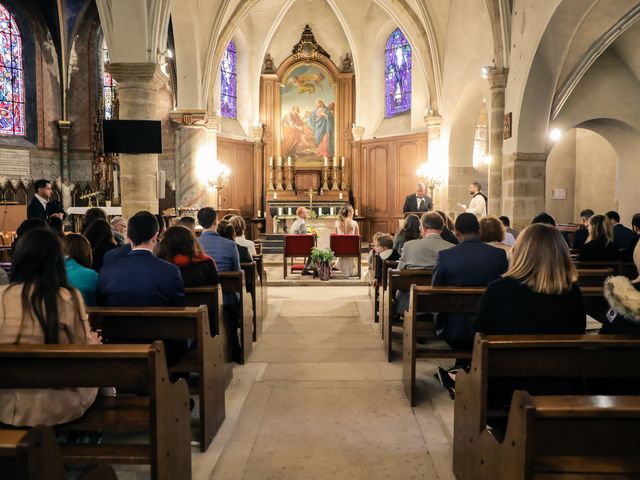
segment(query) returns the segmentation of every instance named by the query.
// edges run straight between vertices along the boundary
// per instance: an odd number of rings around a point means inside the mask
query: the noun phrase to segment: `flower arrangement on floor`
[[[316,265],[317,274],[320,280],[327,281],[331,278],[331,263],[335,257],[334,253],[331,249],[327,248],[325,249],[313,248],[311,254],[311,262]]]

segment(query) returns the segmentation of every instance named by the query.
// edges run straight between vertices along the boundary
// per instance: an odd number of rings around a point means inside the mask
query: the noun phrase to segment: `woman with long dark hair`
[[[163,259],[179,267],[180,269],[185,287],[194,287],[214,284],[218,283],[218,277],[216,265],[213,259],[203,253],[199,243],[193,233],[188,228],[181,226],[172,226],[166,230],[163,238],[158,247],[158,257]]]
[[[12,260],[11,284],[0,287],[0,343],[25,344],[79,344],[98,343],[97,338],[90,332],[81,296],[68,282],[64,262],[61,243],[57,236],[48,229],[36,229],[26,233],[16,245]],[[0,422],[17,426],[53,425],[68,422],[82,416],[96,398],[97,388],[49,389],[28,390],[0,389]]]
[[[117,247],[117,243],[114,237],[112,228],[106,220],[102,219],[95,219],[88,227],[85,231],[84,234],[91,245],[93,260],[92,266],[91,268],[97,272],[102,268],[104,253]]]
[[[403,226],[395,235],[393,249],[400,254],[404,245],[408,241],[421,238],[420,229],[420,218],[414,214],[406,216]]]

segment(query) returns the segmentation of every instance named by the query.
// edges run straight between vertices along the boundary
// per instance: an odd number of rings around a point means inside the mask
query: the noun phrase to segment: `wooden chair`
[[[244,272],[241,271],[237,272],[219,272],[218,277],[223,293],[236,295],[239,300],[239,313],[240,317],[236,318],[231,310],[226,308],[224,310],[224,314],[227,319],[226,324],[230,326],[230,335],[236,335],[239,340],[240,350],[240,364],[244,364],[250,356],[253,348],[252,342],[253,332],[253,315],[251,298],[246,290]]]
[[[287,261],[289,258],[302,257],[306,258],[311,256],[311,250],[315,247],[316,235],[308,234],[301,235],[295,234],[284,235],[283,269],[284,278],[287,279],[288,269]],[[292,265],[292,271],[303,271],[304,265]]]
[[[259,279],[256,261],[250,263],[241,263],[241,267],[245,274],[245,278],[247,290],[251,297],[253,312],[252,316],[253,324],[252,337],[253,341],[257,341],[258,337],[262,334],[263,326],[263,296],[262,286]]]
[[[393,335],[393,322],[395,314],[404,312],[396,312],[396,293],[403,292],[409,293],[412,285],[426,286],[431,285],[433,269],[399,270],[387,269],[387,288],[384,294],[384,308],[381,312],[381,328],[383,331],[383,342],[385,354],[388,362],[392,362],[393,349],[392,351]],[[400,343],[402,343],[402,335],[399,336]]]
[[[333,252],[336,258],[355,258],[357,264],[358,278],[361,278],[362,263],[361,258],[361,239],[359,235],[350,235],[330,234],[330,248]]]
[[[41,425],[28,430],[14,429],[0,429],[0,468],[3,478],[14,480],[65,480],[66,476],[61,453],[57,443],[55,433],[52,427]],[[79,477],[78,480],[118,480],[111,466],[104,465],[88,470]]]
[[[640,339],[631,337],[590,335],[486,336],[476,334],[471,371],[457,373],[454,427],[454,473],[458,479],[513,480],[535,478],[640,478],[640,458],[637,454],[637,446],[640,439],[640,397],[591,396],[609,393],[610,383],[602,380],[615,378],[635,387],[640,379]],[[515,388],[508,412],[495,407],[496,392],[502,397],[510,392],[504,381]],[[507,420],[504,436],[489,426],[503,422]],[[529,393],[517,390],[519,384],[528,385]]]
[[[157,480],[191,479],[191,437],[189,413],[189,394],[186,382],[182,378],[173,384],[170,380],[162,342],[155,342],[151,345],[22,345],[0,344],[0,388],[9,389],[100,387],[116,387],[118,396],[98,398],[80,419],[55,427],[61,431],[110,432],[143,432],[149,434],[149,444],[125,443],[66,445],[60,447],[63,461],[68,464],[146,464],[151,466],[151,479]],[[124,395],[119,392],[135,392],[139,395]]]
[[[89,321],[93,329],[101,331],[103,338],[113,338],[125,341],[150,339],[181,340],[196,339],[197,347],[189,351],[185,357],[169,368],[171,373],[198,373],[198,384],[192,391],[199,396],[199,439],[201,452],[206,450],[225,419],[225,384],[221,337],[211,335],[208,311],[204,305],[197,307],[88,307]]]

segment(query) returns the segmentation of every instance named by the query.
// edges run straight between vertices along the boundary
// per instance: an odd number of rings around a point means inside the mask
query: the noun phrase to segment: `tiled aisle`
[[[281,287],[270,289],[270,311],[263,335],[256,345],[250,364],[234,369],[234,379],[227,393],[227,420],[208,451],[202,455],[194,450],[194,478],[222,480],[313,479],[451,479],[451,440],[453,405],[446,393],[437,386],[433,377],[434,365],[421,362],[419,369],[422,388],[427,390],[426,398],[414,411],[409,407],[401,385],[401,367],[399,361],[389,364],[385,361],[377,326],[369,321],[369,303],[365,287]]]

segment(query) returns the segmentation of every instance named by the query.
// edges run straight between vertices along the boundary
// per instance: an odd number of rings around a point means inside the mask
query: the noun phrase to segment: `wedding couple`
[[[335,233],[342,235],[359,235],[359,228],[357,222],[353,221],[354,211],[352,205],[346,204],[339,210],[337,219],[335,223]],[[308,210],[304,207],[299,207],[296,211],[297,218],[292,225],[291,230],[291,234],[306,234],[310,233],[305,222],[308,217]],[[357,268],[356,259],[352,258],[338,258],[335,265],[347,278],[357,274]]]

